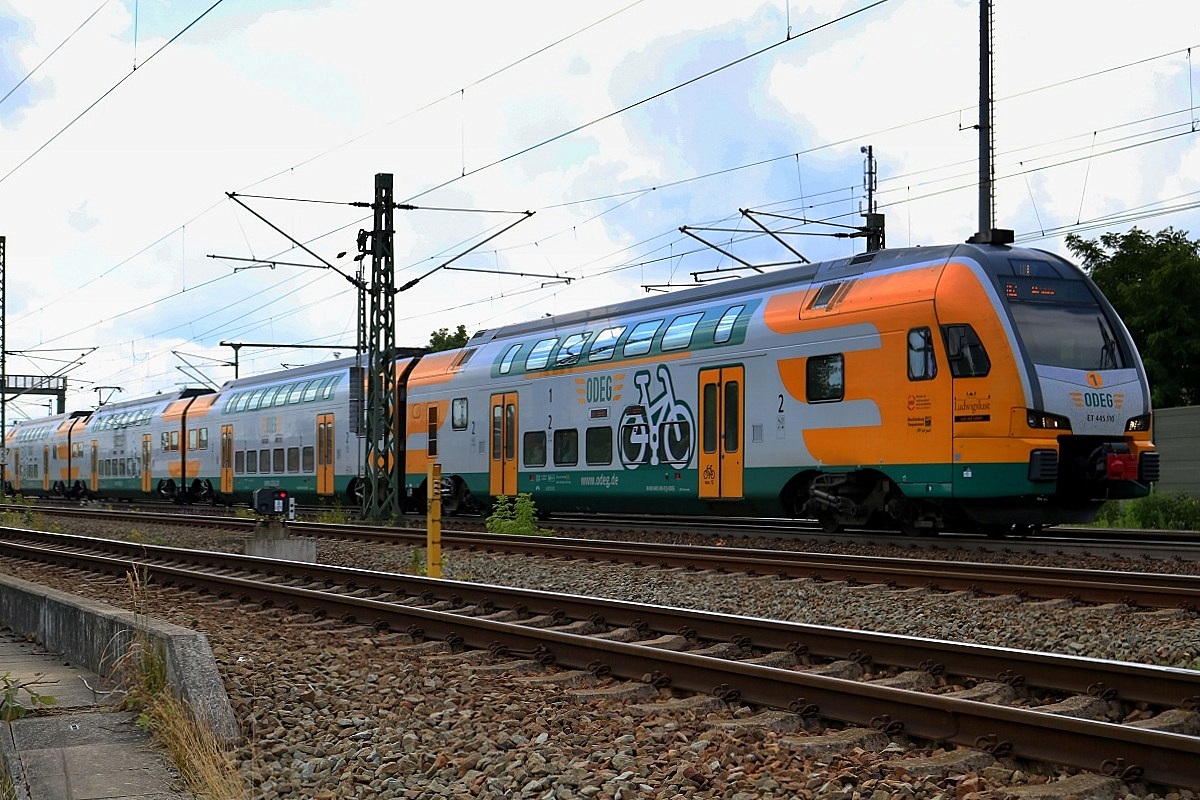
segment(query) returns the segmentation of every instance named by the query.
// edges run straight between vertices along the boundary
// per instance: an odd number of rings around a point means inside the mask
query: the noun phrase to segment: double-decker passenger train
[[[1081,269],[1052,253],[1001,244],[967,244],[877,251],[478,332],[464,348],[398,360],[395,372],[408,394],[397,410],[405,422],[406,487],[419,505],[428,462],[442,464],[445,511],[487,507],[496,496],[530,492],[539,510],[805,517],[827,526],[886,526],[912,532],[968,527],[990,531],[1091,519],[1104,499],[1143,496],[1159,475],[1147,379],[1133,340],[1112,307]],[[229,382],[216,392],[182,391],[18,424],[5,439],[14,490],[123,499],[163,495],[186,501],[243,502],[257,486],[280,486],[303,502],[354,500],[362,479],[362,368],[351,358]]]

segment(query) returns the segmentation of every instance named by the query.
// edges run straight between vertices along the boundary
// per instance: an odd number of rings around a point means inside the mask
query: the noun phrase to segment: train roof
[[[723,281],[691,287],[667,293],[510,325],[477,333],[467,345],[474,346],[496,339],[525,336],[540,331],[579,327],[595,320],[646,314],[662,309],[747,294],[752,294],[783,286],[796,287],[896,268],[908,264],[943,261],[955,255],[971,255],[983,262],[1000,253],[1011,255],[1038,254],[1038,258],[1057,257],[1042,251],[1005,246],[965,243],[960,244],[888,249],[837,259],[805,264],[740,278],[735,281]]]

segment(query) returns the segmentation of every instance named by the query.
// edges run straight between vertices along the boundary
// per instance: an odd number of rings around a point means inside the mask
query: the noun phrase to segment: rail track
[[[1034,554],[1097,553],[1117,557],[1167,559],[1200,562],[1200,531],[1118,529],[1078,527],[1051,527],[1026,535],[994,538],[972,533],[944,532],[936,536],[911,537],[891,531],[848,530],[833,534],[826,533],[815,523],[795,519],[668,517],[608,514],[604,515],[557,515],[546,524],[559,532],[611,533],[613,538],[687,536],[712,539],[743,538],[782,542],[815,542],[832,545],[888,545],[903,549],[944,548],[948,550],[991,552],[999,550]],[[0,504],[0,511],[40,513],[86,517],[90,514],[133,515],[131,519],[187,517],[189,524],[221,526],[217,520],[247,520],[230,514],[229,508],[203,505],[183,506],[167,503],[121,504],[114,506],[40,498],[36,505]],[[475,516],[446,518],[445,522],[465,530],[484,530],[483,520]],[[328,508],[297,508],[299,524],[306,524],[331,512]],[[424,517],[405,515],[399,521],[404,525],[423,527]],[[396,530],[398,526],[381,526],[382,530]],[[354,526],[372,529],[370,525],[359,523]]]
[[[563,670],[583,681],[624,681],[593,690],[637,702],[694,702],[679,696],[701,696],[719,704],[749,703],[763,710],[757,719],[780,730],[800,730],[819,717],[890,736],[904,736],[986,750],[990,754],[1057,764],[1169,786],[1200,786],[1200,694],[1192,671],[822,627],[577,596],[207,552],[7,529],[0,550],[3,556],[119,575],[135,569],[160,584],[248,605],[331,618],[403,633],[434,651],[472,649],[504,669]],[[1116,721],[1152,715],[1129,725]]]
[[[773,549],[765,550],[707,545],[671,545],[654,542],[615,542],[611,540],[534,536],[498,536],[484,532],[442,531],[442,547],[489,553],[521,554],[532,557],[567,558],[658,566],[664,568],[713,569],[784,578],[815,578],[821,580],[997,595],[1014,594],[1023,598],[1076,600],[1091,603],[1117,603],[1134,607],[1200,609],[1200,575],[983,563],[940,559],[902,558],[819,553]],[[305,522],[294,522],[289,525],[294,534],[309,537],[413,546],[425,543],[424,530]],[[181,517],[176,514],[55,508],[49,515],[87,520],[100,518],[137,525],[157,524],[180,525]],[[253,534],[257,520],[227,516],[186,515],[186,526]]]

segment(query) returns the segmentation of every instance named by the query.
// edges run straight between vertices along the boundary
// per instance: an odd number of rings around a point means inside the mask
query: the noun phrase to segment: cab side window
[[[943,324],[942,331],[947,353],[947,358],[953,377],[985,377],[990,371],[990,360],[982,341],[970,324]]]

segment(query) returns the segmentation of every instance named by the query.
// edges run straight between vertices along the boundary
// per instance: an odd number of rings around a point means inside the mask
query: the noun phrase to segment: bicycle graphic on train
[[[639,395],[639,404],[627,407],[623,412],[620,429],[620,459],[624,468],[632,470],[647,464],[654,466],[664,464],[683,469],[691,461],[694,449],[695,416],[690,407],[676,397],[670,372],[665,365],[657,365],[657,380],[662,390],[651,399],[651,383],[653,378],[649,369],[636,372],[634,379]]]

